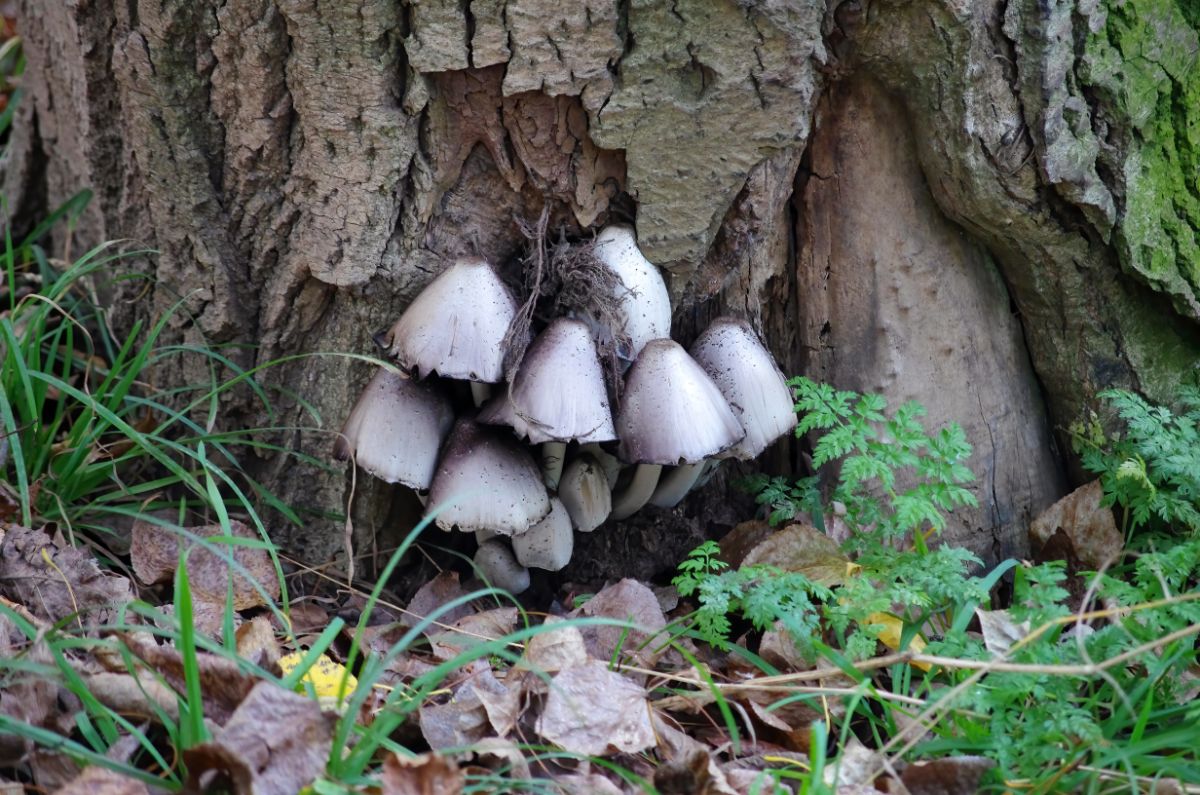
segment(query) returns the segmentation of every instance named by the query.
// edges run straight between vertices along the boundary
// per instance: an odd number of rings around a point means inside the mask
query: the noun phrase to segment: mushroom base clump
[[[678,503],[719,457],[752,458],[793,424],[791,396],[773,359],[744,320],[720,318],[689,352],[670,339],[670,301],[660,272],[640,253],[631,227],[608,227],[590,242],[547,242],[548,207],[535,224],[521,224],[530,251],[522,261],[521,296],[497,294],[508,289],[490,264],[475,259],[452,264],[420,295],[396,324],[387,341],[411,373],[439,373],[443,386],[459,349],[473,353],[464,378],[478,382],[493,380],[494,373],[475,361],[501,362],[505,382],[481,410],[483,385],[472,386],[474,401],[458,400],[456,424],[438,451],[436,470],[424,501],[439,527],[476,533],[480,545],[474,560],[484,579],[515,593],[529,586],[529,567],[558,570],[570,560],[575,532],[593,532],[610,519],[626,519],[648,502],[667,509]],[[410,411],[397,399],[393,409],[372,396],[353,415],[337,452],[344,455],[381,437],[399,439],[405,423],[427,423],[438,413],[434,439],[445,437],[451,419],[447,413]],[[493,321],[462,322],[481,307],[512,308],[502,336]],[[455,311],[440,312],[437,303],[442,292],[455,298]],[[393,476],[367,455],[362,462],[386,478]],[[367,389],[372,395],[381,391],[382,375]],[[591,373],[571,382],[566,370]],[[472,267],[481,278],[461,278]],[[397,412],[396,417],[376,417],[383,410]],[[545,443],[540,452],[529,445],[532,441]],[[471,295],[476,285],[491,292]],[[399,450],[390,461],[412,452]]]

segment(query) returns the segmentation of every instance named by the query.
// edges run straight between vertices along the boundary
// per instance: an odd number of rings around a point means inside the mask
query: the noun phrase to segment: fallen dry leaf
[[[604,776],[597,774],[569,774],[555,778],[555,784],[564,795],[623,795],[622,790],[615,784]]]
[[[717,542],[720,548],[720,559],[727,563],[733,569],[740,567],[746,556],[756,547],[776,532],[775,528],[766,521],[760,520],[749,520],[738,524]]]
[[[531,776],[528,759],[517,745],[509,740],[497,737],[488,737],[474,744],[470,749],[480,763],[491,763],[490,769],[506,769],[510,778],[519,781],[527,780]]]
[[[168,721],[177,722],[179,717],[178,700],[175,692],[147,672],[140,672],[137,677],[127,673],[107,672],[102,671],[84,676],[88,691],[102,704],[123,716],[158,722],[160,712]]]
[[[486,737],[494,728],[480,693],[485,690],[498,697],[503,697],[507,690],[495,677],[486,661],[476,660],[470,667],[470,676],[455,689],[450,699],[444,703],[423,705],[418,712],[418,721],[422,734],[432,749],[436,750],[469,745]]]
[[[119,607],[133,599],[130,584],[126,578],[103,571],[88,552],[52,540],[44,531],[9,525],[0,544],[0,594],[26,607],[39,618],[52,622],[75,615],[79,626],[95,626],[111,621]]]
[[[187,538],[187,569],[194,601],[224,607],[232,578],[232,602],[234,609],[240,611],[264,605],[279,598],[280,588],[275,568],[267,551],[263,548],[222,541],[223,533],[220,525],[183,528],[162,526],[145,521],[134,522],[132,530],[131,562],[136,576],[146,584],[171,581],[178,564],[181,539],[188,534],[206,540],[211,549]],[[232,537],[256,541],[260,540],[258,533],[240,521],[230,520]],[[225,559],[229,553],[240,569],[232,569]]]
[[[518,613],[516,607],[503,607],[465,616],[455,621],[451,628],[426,632],[434,657],[443,661],[451,660],[474,646],[506,636],[515,629]]]
[[[801,524],[791,524],[770,536],[749,551],[742,562],[741,567],[756,565],[771,565],[783,570],[800,573],[815,582],[828,586],[843,585],[854,566],[840,549],[835,541],[812,526]]]
[[[277,663],[280,658],[280,652],[271,619],[266,616],[256,616],[251,620],[240,625],[235,632],[236,651],[240,658],[257,660],[265,667],[269,668]]]
[[[240,669],[237,662],[225,657],[201,651],[196,654],[200,683],[204,697],[205,717],[219,724],[225,723],[259,681],[255,676]],[[120,636],[131,653],[153,671],[159,673],[178,692],[184,692],[183,659],[179,651],[172,647],[158,644],[151,636],[139,633],[125,633]],[[108,658],[98,655],[99,660],[119,672],[126,672],[123,659],[119,656]]]
[[[1103,493],[1099,479],[1080,487],[1051,506],[1031,523],[1030,532],[1035,548],[1046,544],[1059,527],[1067,534],[1080,561],[1088,568],[1097,570],[1109,564],[1124,548],[1124,538],[1116,526],[1111,508],[1100,506]]]
[[[401,618],[401,622],[409,628],[416,625],[421,619],[431,616],[441,607],[466,595],[467,591],[460,585],[458,572],[444,571],[420,587],[414,595],[407,607],[407,614]],[[462,604],[437,616],[438,623],[448,625],[475,612],[468,604]]]
[[[600,756],[616,751],[634,753],[653,746],[656,742],[644,689],[629,679],[611,671],[602,662],[592,661],[583,665],[562,671],[553,677],[544,709],[537,722],[537,732],[549,741],[573,753]]]
[[[149,790],[144,783],[102,767],[89,767],[62,788],[58,789],[56,795],[149,795]]]
[[[5,677],[4,687],[0,689],[0,714],[25,724],[69,733],[72,727],[58,706],[58,687],[53,678],[33,671],[18,673],[14,672]],[[0,734],[0,766],[10,766],[20,764],[31,747],[22,737],[4,732]],[[43,639],[34,644],[24,657],[24,663],[53,668],[53,658],[48,645]],[[7,621],[0,615],[0,623]]]
[[[184,760],[188,768],[188,791],[201,791],[218,780],[228,780],[235,792],[257,795],[293,795],[309,784],[324,771],[332,744],[332,718],[314,701],[264,681],[257,684],[214,739],[184,752]]]
[[[996,656],[1005,655],[1013,644],[1019,641],[1029,634],[1031,628],[1028,621],[1017,623],[1012,617],[1008,610],[998,610],[990,611],[976,608],[976,615],[979,621],[986,649]]]
[[[583,664],[589,660],[583,636],[579,628],[569,624],[559,617],[549,616],[542,626],[542,630],[527,641],[523,655],[516,663],[516,668],[541,673],[552,673]]]
[[[895,792],[906,792],[910,795],[973,795],[978,792],[980,783],[984,775],[995,766],[995,762],[988,758],[977,756],[959,756],[914,763],[906,768],[901,775],[902,788],[894,787]]]
[[[455,762],[436,753],[425,753],[411,758],[403,758],[397,754],[392,754],[384,761],[383,768],[381,795],[456,795],[462,792],[465,785],[465,779]]]
[[[732,788],[724,775],[714,763],[708,750],[698,749],[689,754],[662,764],[655,770],[653,782],[660,795],[737,795],[737,791]]]
[[[653,645],[645,642],[666,627],[667,621],[655,595],[647,586],[633,579],[624,579],[601,590],[572,614],[593,617],[604,617],[632,623],[636,629],[629,629],[619,626],[585,626],[580,628],[589,654],[594,658],[608,660],[619,650],[626,655],[633,655],[645,665],[655,657]]]

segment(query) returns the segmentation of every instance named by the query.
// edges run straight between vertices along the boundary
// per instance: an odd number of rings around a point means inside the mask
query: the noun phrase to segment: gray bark
[[[157,250],[124,266],[155,274],[154,284],[116,288],[111,297],[126,314],[156,315],[184,299],[170,340],[224,346],[242,367],[298,353],[373,352],[371,335],[389,324],[450,255],[473,250],[501,263],[517,256],[524,240],[512,220],[552,208],[554,222],[577,234],[614,216],[635,218],[644,253],[668,272],[676,309],[675,336],[686,342],[715,314],[734,311],[760,328],[786,370],[927,404],[932,424],[961,421],[973,442],[981,508],[961,516],[948,535],[992,558],[1024,551],[1026,521],[1064,488],[1050,428],[1074,421],[1105,385],[1131,386],[1162,399],[1200,351],[1195,250],[1200,188],[1182,177],[1200,144],[1164,140],[1150,120],[1177,97],[1198,96],[1196,21],[1182,0],[1128,2],[1117,12],[1094,0],[842,0],[583,0],[410,0],[140,0],[61,4],[26,0],[20,13],[28,58],[27,91],[5,172],[6,193],[26,217],[90,186],[97,194],[75,232],[73,248],[120,237]],[[322,355],[273,366],[260,374],[276,401],[274,424],[297,426],[274,441],[322,457],[370,370],[349,358]],[[721,476],[703,494],[648,524],[602,529],[585,540],[579,576],[601,576],[622,549],[659,570],[700,537],[746,516]],[[319,517],[346,505],[350,479],[274,456],[247,463],[267,485],[314,516],[303,528],[277,526],[278,538],[306,559],[326,560],[340,548],[341,525]],[[409,496],[359,477],[354,509],[359,547],[391,544],[420,508]],[[1134,67],[1111,55],[1131,42],[1131,15],[1159,49]],[[246,394],[232,393],[223,408],[229,423],[266,423],[265,413]],[[182,360],[161,365],[158,383],[189,383],[205,375]],[[799,459],[795,445],[774,450],[765,464],[788,472]],[[317,408],[321,427],[289,396],[293,392]],[[1171,189],[1161,206],[1145,198]]]

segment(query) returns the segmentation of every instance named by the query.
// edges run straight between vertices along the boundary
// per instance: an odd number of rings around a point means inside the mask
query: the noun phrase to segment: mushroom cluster
[[[351,459],[373,476],[417,490],[440,528],[476,533],[476,567],[493,584],[517,594],[529,586],[529,567],[558,571],[570,561],[575,532],[591,532],[610,519],[626,519],[647,504],[673,508],[721,458],[752,459],[796,424],[791,394],[776,363],[745,320],[723,317],[713,322],[687,351],[670,338],[671,305],[660,271],[640,253],[631,227],[609,226],[593,242],[594,260],[612,273],[614,311],[599,314],[580,307],[547,321],[538,334],[515,333],[519,302],[491,264],[477,257],[457,260],[436,277],[379,341],[401,372],[381,368],[371,380],[347,419],[333,451],[339,460]],[[454,381],[468,381],[473,407],[455,412],[448,390]],[[614,394],[602,362],[602,352],[612,354],[625,374],[620,394]],[[510,345],[525,351],[510,378],[505,379],[504,362]]]

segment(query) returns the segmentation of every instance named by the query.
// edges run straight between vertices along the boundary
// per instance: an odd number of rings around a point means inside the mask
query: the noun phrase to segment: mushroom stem
[[[701,474],[706,464],[706,459],[695,463],[687,463],[677,466],[667,475],[661,479],[657,487],[648,501],[652,505],[665,508],[671,508],[677,505],[689,492]]]
[[[541,467],[545,484],[552,491],[557,490],[563,469],[567,443],[560,441],[549,441],[541,444]]]
[[[628,517],[644,506],[654,492],[662,469],[662,465],[654,464],[640,464],[636,469],[633,479],[627,488],[622,493],[613,496],[611,518],[615,520],[621,520]]]
[[[470,384],[472,396],[476,408],[480,407],[492,396],[492,386],[487,383],[471,381]]]

